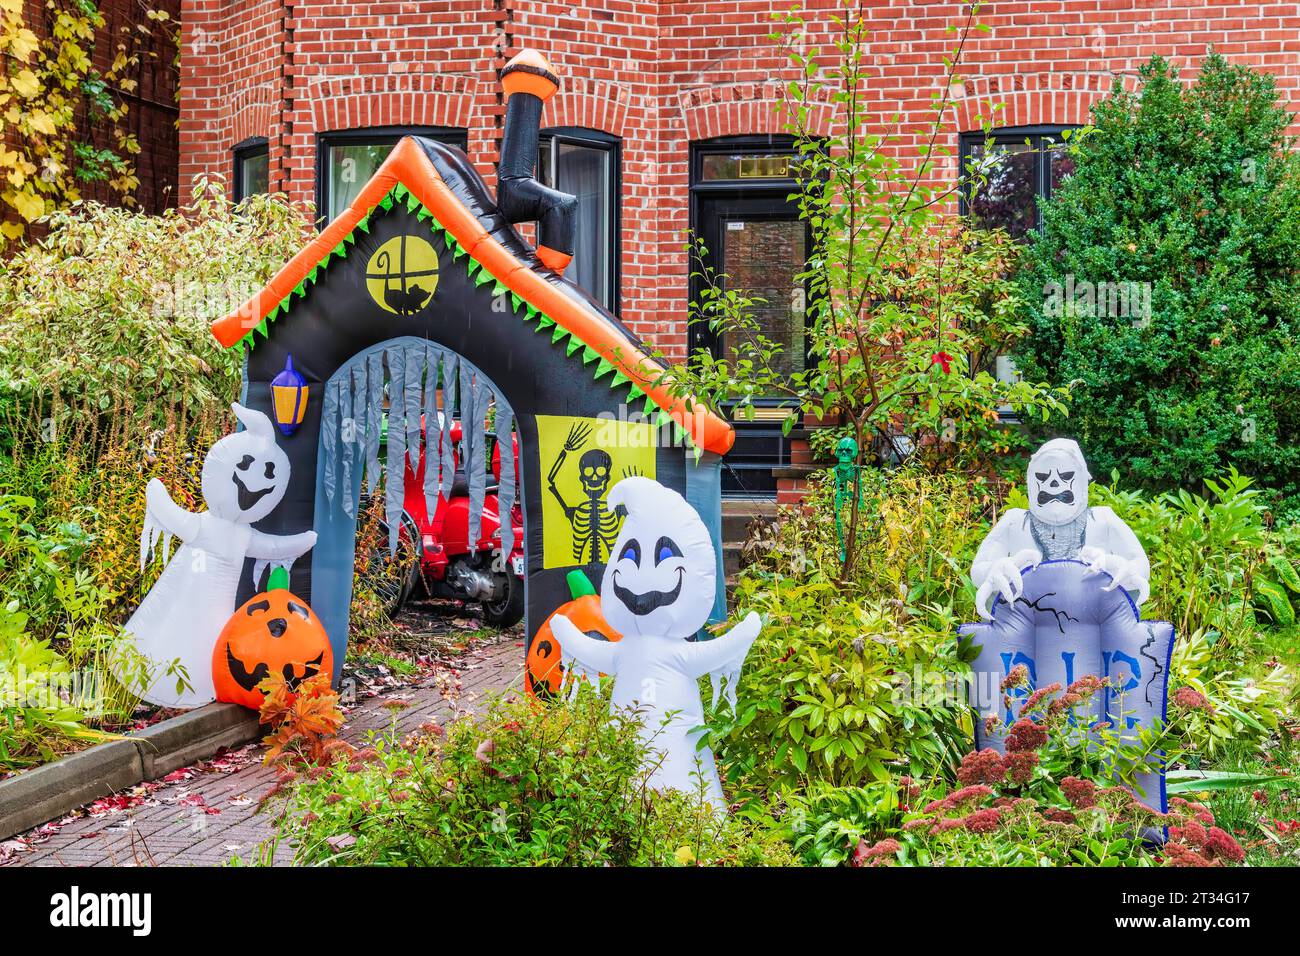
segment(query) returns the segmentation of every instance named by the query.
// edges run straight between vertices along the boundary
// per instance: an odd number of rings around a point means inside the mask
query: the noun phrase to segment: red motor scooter
[[[445,495],[439,493],[433,515],[428,514],[423,487],[426,463],[423,449],[415,470],[406,461],[404,507],[399,534],[398,566],[394,575],[387,548],[387,526],[381,526],[380,547],[367,557],[367,575],[391,615],[409,598],[423,596],[454,599],[482,604],[484,620],[496,627],[510,627],[524,617],[523,514],[517,496],[508,517],[515,531],[511,554],[502,555],[500,506],[497,490],[501,468],[500,444],[494,441],[490,474],[483,502],[479,539],[471,545],[469,538],[469,491],[461,454],[462,427],[455,421],[450,430],[455,466],[454,477]],[[518,441],[512,438],[516,477],[519,473]]]

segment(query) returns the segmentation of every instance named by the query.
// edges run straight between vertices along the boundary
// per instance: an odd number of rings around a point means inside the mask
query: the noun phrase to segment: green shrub
[[[1168,726],[1124,742],[1107,726],[1097,724],[1092,742],[1077,730],[1091,700],[1105,684],[1086,677],[1069,686],[1029,698],[1009,738],[1005,755],[989,749],[965,753],[953,779],[904,777],[854,786],[815,785],[802,792],[787,794],[781,822],[804,862],[814,865],[1053,865],[1128,866],[1234,864],[1245,854],[1224,823],[1217,827],[1212,812],[1179,796],[1171,796],[1169,813],[1159,814],[1137,801],[1129,788],[1137,774],[1157,767],[1164,752],[1176,751],[1186,723],[1200,713],[1198,701],[1182,699],[1171,708]],[[1249,780],[1224,781],[1218,792],[1226,794],[1271,778],[1251,774]],[[1143,837],[1158,829],[1167,830],[1168,842],[1161,846],[1146,843]],[[1005,682],[1005,691],[1020,686],[1023,672]]]
[[[199,180],[188,207],[156,217],[86,202],[53,214],[48,235],[0,265],[0,499],[0,604],[7,605],[0,671],[9,676],[34,666],[75,679],[71,689],[44,696],[45,708],[5,704],[6,737],[0,741],[0,766],[28,765],[68,748],[70,739],[118,727],[132,719],[140,699],[110,672],[130,672],[137,687],[150,684],[158,668],[137,655],[119,628],[158,573],[156,567],[141,575],[138,555],[144,488],[151,477],[163,478],[178,503],[198,511],[201,454],[229,418],[226,404],[238,393],[238,357],[218,347],[207,326],[257,288],[295,251],[310,224],[306,210],[272,197],[254,197],[234,207],[217,187]]]
[[[138,547],[144,488],[151,477],[161,477],[181,504],[195,503],[202,452],[229,420],[228,402],[239,394],[238,355],[218,346],[208,324],[240,304],[296,250],[309,225],[308,211],[279,198],[255,196],[236,206],[227,201],[219,186],[197,179],[189,206],[156,217],[87,202],[53,215],[48,235],[0,266],[0,440],[0,490],[34,499],[28,522],[52,538],[79,528],[78,562],[94,575],[115,617],[123,617],[139,596]],[[38,628],[43,610],[24,600]],[[7,589],[31,589],[36,582],[10,582]]]
[[[1257,676],[1251,673],[1243,656],[1235,655],[1225,663],[1203,629],[1179,637],[1171,659],[1169,692],[1188,686],[1206,699],[1206,708],[1189,716],[1183,727],[1179,742],[1187,760],[1198,764],[1222,757],[1226,750],[1260,751],[1269,745],[1292,710],[1290,699],[1295,693],[1294,675],[1287,666],[1277,663],[1263,666]]]
[[[49,639],[57,633],[61,605],[70,584],[75,586],[77,565],[93,544],[93,537],[75,520],[60,522],[47,531],[38,530],[33,518],[37,500],[28,495],[0,494],[0,592],[5,602],[17,602],[28,615],[26,627],[41,639]]]
[[[295,864],[431,865],[780,865],[794,860],[780,836],[769,828],[752,826],[742,818],[715,818],[697,794],[655,794],[646,788],[641,766],[646,751],[629,716],[610,715],[608,697],[585,690],[569,704],[496,700],[483,717],[462,719],[444,729],[428,724],[410,736],[383,735],[347,762],[302,772],[292,784],[279,840],[293,843]]]
[[[1219,756],[1217,765],[1222,771],[1270,781],[1252,785],[1216,787],[1194,794],[1195,798],[1207,804],[1221,827],[1237,836],[1247,853],[1247,864],[1254,866],[1295,866],[1300,863],[1300,792],[1294,784],[1296,744],[1287,733],[1278,737],[1279,745],[1263,753],[1250,742],[1240,745],[1229,744]]]
[[[1185,85],[1171,66],[1157,57],[1142,68],[1140,91],[1116,90],[1094,109],[1095,128],[1076,140],[1075,171],[1043,206],[1043,231],[1029,244],[1018,281],[1032,327],[1017,349],[1017,363],[1029,378],[1071,384],[1071,428],[1098,474],[1118,470],[1128,485],[1152,489],[1193,488],[1233,465],[1296,503],[1300,490],[1300,269],[1300,156],[1291,151],[1286,131],[1293,118],[1279,101],[1273,78],[1212,56],[1204,61],[1194,82]],[[1082,292],[1084,283],[1149,285],[1150,313],[1090,307]],[[1066,293],[1075,289],[1074,310]]]
[[[34,639],[26,632],[27,615],[20,610],[16,600],[0,606],[0,772],[13,771],[49,760],[79,743],[96,742],[106,739],[106,735],[86,725],[86,714],[69,699],[76,691],[67,661],[51,648],[48,641]]]
[[[736,715],[727,710],[716,713],[711,726],[714,744],[727,766],[728,779],[760,791],[803,787],[817,780],[837,784],[890,779],[892,764],[928,774],[953,765],[963,750],[970,726],[961,724],[965,704],[909,695],[907,682],[916,674],[963,671],[952,630],[930,617],[911,619],[905,611],[880,601],[870,601],[818,571],[802,578],[783,577],[761,587],[751,578],[741,583],[735,597],[738,606],[764,615],[764,630],[751,650],[739,684]]]
[[[979,505],[963,479],[904,471],[885,480],[868,471],[861,551],[851,581],[840,581],[829,481],[816,481],[805,509],[789,511],[749,552],[753,563],[743,571],[731,603],[740,611],[756,610],[765,617],[763,632],[751,650],[738,687],[736,714],[725,708],[712,715],[711,736],[729,780],[752,798],[823,784],[844,785],[889,780],[897,771],[926,776],[953,770],[972,731],[961,692],[930,693],[932,677],[954,677],[966,671],[971,647],[958,645],[955,626],[970,609],[963,553],[978,544]]]
[[[25,682],[27,689],[15,693],[18,700],[29,699],[42,680],[51,691],[36,698],[46,701],[45,709],[60,714],[57,719],[40,718],[37,707],[28,708],[24,719],[31,745],[42,730],[57,736],[81,737],[83,729],[72,725],[84,723],[112,729],[131,719],[140,699],[137,692],[123,685],[110,670],[127,675],[132,688],[149,687],[158,669],[139,655],[110,617],[111,595],[87,566],[87,557],[98,542],[76,522],[64,522],[45,532],[34,523],[35,500],[28,496],[0,494],[0,603],[6,605],[7,640],[0,646],[0,672],[10,684]],[[53,752],[53,746],[35,746],[43,756]],[[58,675],[59,687],[48,683],[51,675]]]
[[[38,440],[53,441],[81,415],[104,414],[104,427],[126,428],[142,444],[151,429],[168,424],[168,410],[226,403],[238,394],[239,354],[219,347],[208,325],[244,302],[298,249],[310,229],[309,212],[278,197],[256,195],[234,207],[218,185],[196,178],[189,205],[154,216],[88,202],[51,215],[48,235],[0,266],[0,399],[11,408],[40,410]]]
[[[1003,494],[982,477],[973,479],[960,473],[931,474],[911,466],[888,472],[871,468],[862,469],[860,517],[862,533],[849,583],[868,595],[906,605],[913,615],[922,613],[927,605],[935,604],[948,613],[972,615],[974,591],[968,588],[969,566]],[[835,573],[838,547],[834,517],[833,476],[829,471],[813,474],[803,508],[784,510],[776,525],[763,529],[745,546],[746,576],[760,583],[788,574]]]

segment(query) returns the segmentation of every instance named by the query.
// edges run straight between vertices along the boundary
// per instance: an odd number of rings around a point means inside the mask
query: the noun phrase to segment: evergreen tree
[[[1095,127],[1075,140],[1076,170],[1044,206],[1042,233],[1031,238],[1018,279],[1032,319],[1016,360],[1028,379],[1074,384],[1070,426],[1100,476],[1117,468],[1127,481],[1151,488],[1192,487],[1232,465],[1288,498],[1287,510],[1300,510],[1300,162],[1285,132],[1293,117],[1279,104],[1273,78],[1210,55],[1189,85],[1160,57],[1143,67],[1137,93],[1117,87],[1094,110]]]

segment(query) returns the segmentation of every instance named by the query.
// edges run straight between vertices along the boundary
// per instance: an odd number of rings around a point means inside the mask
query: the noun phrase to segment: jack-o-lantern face
[[[217,700],[259,709],[265,696],[257,688],[260,682],[274,673],[283,674],[290,691],[295,691],[302,682],[321,673],[332,674],[333,666],[331,646],[321,623],[307,603],[283,588],[255,595],[235,612],[222,630],[213,653],[213,678]]]
[[[580,596],[557,609],[542,625],[529,648],[526,660],[527,688],[530,695],[545,697],[558,692],[563,681],[562,649],[551,628],[551,618],[556,614],[563,614],[577,627],[593,639],[614,642],[621,640],[621,635],[612,629],[602,614],[599,596],[593,593]]]

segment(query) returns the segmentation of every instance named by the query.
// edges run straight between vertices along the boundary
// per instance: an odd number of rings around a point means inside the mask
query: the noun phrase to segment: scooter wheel
[[[503,629],[511,627],[523,618],[525,605],[524,598],[525,585],[522,579],[511,573],[503,574],[505,584],[501,597],[495,601],[483,602],[483,617],[488,624]]]
[[[372,516],[375,528],[366,538],[371,538],[370,547],[359,547],[356,556],[359,574],[372,594],[379,600],[387,617],[395,617],[415,589],[420,577],[420,566],[418,557],[419,527],[409,513],[403,511],[400,521],[399,541],[397,555],[390,555],[387,544],[389,527],[382,517]],[[359,505],[359,513],[369,516],[370,496],[363,496]]]

